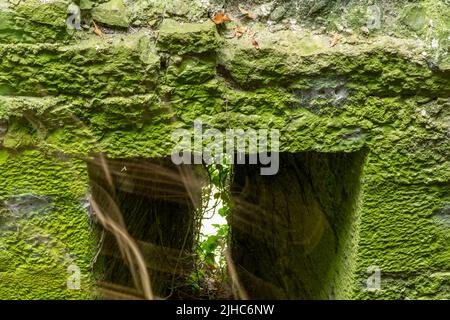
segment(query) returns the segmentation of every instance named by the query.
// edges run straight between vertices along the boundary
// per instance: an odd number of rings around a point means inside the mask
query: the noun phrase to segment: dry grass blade
[[[252,44],[255,49],[260,50],[260,46],[256,39],[254,38],[252,38]]]
[[[94,20],[93,22],[94,32],[97,36],[102,37],[103,37],[104,34],[103,33],[100,27],[98,27],[98,26],[95,22]]]
[[[110,218],[103,211],[94,199],[90,199],[93,208],[96,213],[99,220],[105,228],[113,233],[116,237],[123,254],[132,267],[136,267],[137,270],[130,268],[134,279],[140,279],[140,283],[142,287],[143,292],[146,299],[153,300],[154,296],[152,290],[151,285],[144,258],[133,238],[129,235],[125,228]]]

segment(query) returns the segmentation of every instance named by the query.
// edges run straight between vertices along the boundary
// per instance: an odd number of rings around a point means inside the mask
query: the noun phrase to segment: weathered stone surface
[[[114,26],[122,27],[124,28],[128,27],[129,23],[126,6],[124,4],[123,0],[112,0],[105,3],[100,4],[91,10],[92,17],[95,21],[103,23],[107,25]]]
[[[193,0],[189,1],[181,0],[154,0],[150,1],[144,0],[135,0],[131,1],[128,1],[126,5],[131,21],[136,25],[149,25],[154,26],[165,18],[170,18],[178,21],[191,22],[200,22],[205,20],[208,18],[207,9],[202,0]]]
[[[93,279],[90,270],[90,262],[94,254],[95,238],[89,227],[87,218],[77,201],[83,195],[87,181],[87,174],[83,172],[84,163],[80,161],[63,161],[38,151],[28,150],[16,155],[0,150],[1,175],[0,200],[0,268],[1,298],[6,299],[84,299],[92,297]],[[69,266],[77,266],[80,271],[80,290],[71,290],[67,286]]]
[[[29,0],[25,1],[19,1],[15,11],[20,15],[32,21],[44,24],[61,27],[65,26],[66,22],[67,14],[67,8],[69,4],[69,0],[51,0],[47,1],[35,0]]]
[[[165,19],[159,31],[158,41],[157,43],[159,51],[165,51],[182,55],[188,53],[196,53],[213,52],[219,50],[220,41],[214,24],[210,21],[202,23],[179,23],[173,20]]]
[[[58,42],[60,43],[65,42],[70,39],[70,35],[67,33],[65,25],[56,25],[37,23],[27,17],[19,15],[13,11],[0,9],[0,44],[5,43],[21,43]]]
[[[88,190],[86,163],[76,160],[95,152],[103,152],[111,158],[170,156],[174,145],[171,135],[176,128],[192,129],[193,120],[200,119],[209,127],[225,130],[229,128],[278,129],[281,133],[280,147],[282,152],[348,153],[368,149],[361,184],[362,202],[354,217],[358,220],[353,235],[358,241],[358,252],[347,261],[355,267],[354,281],[336,289],[348,298],[417,298],[448,299],[450,248],[446,208],[450,202],[448,183],[450,179],[450,82],[448,50],[449,9],[445,1],[357,1],[320,3],[315,7],[307,0],[297,10],[291,1],[276,2],[270,13],[260,10],[268,1],[242,1],[238,3],[259,13],[258,19],[243,19],[235,1],[211,1],[210,14],[223,7],[234,21],[218,28],[207,18],[206,9],[178,15],[172,0],[168,14],[162,1],[126,3],[128,21],[140,21],[141,30],[131,29],[125,34],[124,24],[108,25],[101,38],[87,28],[70,36],[65,32],[66,2],[22,1],[21,7],[12,7],[0,0],[0,200],[3,205],[0,216],[0,298],[87,298],[92,296],[90,267],[92,234],[78,203]],[[14,221],[4,201],[25,194],[53,199],[48,215]],[[80,266],[86,279],[80,292],[66,290],[67,266],[73,262]],[[382,273],[382,291],[367,291],[368,267],[379,266]],[[374,4],[382,7],[381,25],[369,24],[369,7]],[[86,26],[97,7],[83,11]],[[234,27],[246,27],[249,31],[240,37],[236,36]],[[17,243],[17,228],[23,230]]]
[[[83,10],[89,10],[93,8],[94,4],[92,1],[88,0],[80,0],[80,9]]]

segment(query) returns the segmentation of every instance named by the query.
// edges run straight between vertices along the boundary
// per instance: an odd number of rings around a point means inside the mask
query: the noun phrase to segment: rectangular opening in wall
[[[311,152],[279,154],[279,171],[276,175],[268,176],[261,175],[258,165],[241,164],[235,165],[231,185],[231,251],[241,291],[252,299],[324,299],[345,298],[351,287],[359,212],[360,183],[366,150],[350,153],[325,153]]]
[[[104,298],[149,298],[149,289],[154,297],[176,299],[182,294],[186,280],[193,268],[193,258],[192,254],[196,213],[201,201],[202,177],[195,166],[186,165],[174,166],[169,158],[157,159],[107,159],[101,155],[87,162],[90,181],[92,210],[101,226],[99,233],[98,252],[95,264],[95,272],[99,281],[99,290]]]

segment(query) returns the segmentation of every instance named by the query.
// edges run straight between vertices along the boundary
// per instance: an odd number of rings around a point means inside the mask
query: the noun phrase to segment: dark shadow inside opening
[[[192,251],[193,247],[196,209],[200,205],[202,180],[197,168],[188,165],[174,166],[169,158],[159,159],[108,159],[98,156],[87,163],[91,187],[91,200],[96,202],[96,214],[121,227],[129,234],[140,250],[144,259],[153,292],[157,297],[175,299],[182,296],[185,279],[192,270],[193,262]],[[95,268],[95,272],[99,278],[99,287],[102,295],[106,298],[143,298],[143,287],[139,277],[143,275],[136,266],[135,260],[121,237],[109,228],[99,236],[101,246]],[[132,276],[135,269],[137,275]]]
[[[250,298],[257,299],[324,299],[345,298],[351,287],[351,276],[354,259],[358,220],[358,209],[360,190],[360,182],[366,151],[359,151],[351,153],[328,153],[308,152],[292,154],[286,153],[279,153],[280,170],[275,176],[264,176],[260,174],[259,165],[235,164],[231,187],[233,207],[231,213],[231,250],[241,286]]]

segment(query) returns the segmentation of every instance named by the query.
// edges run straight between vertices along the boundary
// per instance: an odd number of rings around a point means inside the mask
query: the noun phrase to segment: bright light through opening
[[[223,200],[220,198],[215,199],[214,194],[218,194],[219,190],[215,186],[211,186],[211,188],[209,191],[208,202],[206,205],[206,210],[201,222],[200,237],[200,241],[202,242],[206,240],[211,236],[217,235],[219,230],[220,226],[227,225],[227,221],[226,217],[222,217],[219,213],[219,209],[223,207]],[[214,253],[214,261],[219,265],[222,253],[221,250],[216,250]]]

